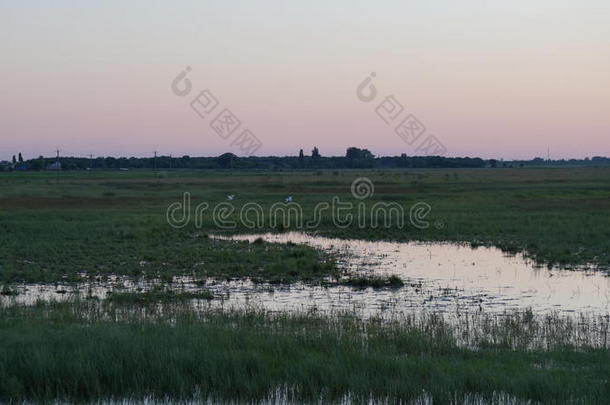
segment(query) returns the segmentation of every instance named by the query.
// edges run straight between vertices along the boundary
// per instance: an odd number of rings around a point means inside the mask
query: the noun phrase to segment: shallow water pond
[[[565,312],[608,313],[610,309],[610,278],[606,272],[590,270],[576,270],[540,268],[522,255],[508,255],[496,248],[483,247],[475,248],[455,243],[381,242],[335,239],[296,233],[283,234],[237,235],[229,239],[253,241],[260,237],[269,242],[306,244],[319,249],[324,249],[339,255],[340,264],[352,272],[398,275],[406,282],[405,287],[398,289],[375,289],[357,290],[346,287],[323,288],[298,286],[279,290],[261,297],[260,303],[265,306],[290,308],[301,307],[327,309],[361,309],[367,312],[391,309],[397,310],[418,308],[450,311],[461,310],[471,311],[476,310],[500,312],[507,310],[531,308],[538,313],[558,311]]]
[[[425,311],[453,313],[472,312],[500,313],[505,311],[530,309],[539,314],[551,312],[601,314],[610,314],[610,277],[602,271],[540,268],[522,255],[507,255],[498,249],[486,247],[473,248],[467,245],[451,243],[406,243],[335,239],[299,233],[213,236],[220,239],[253,241],[260,238],[272,243],[291,243],[304,244],[327,251],[337,256],[339,266],[353,274],[397,275],[406,283],[403,288],[360,289],[347,286],[313,286],[302,283],[282,286],[256,283],[248,280],[224,281],[208,280],[205,287],[213,292],[216,298],[211,301],[201,301],[197,305],[235,309],[252,308],[276,311],[356,312],[364,316],[378,315],[389,316]],[[32,303],[39,299],[65,300],[75,295],[105,298],[111,290],[128,291],[145,290],[153,286],[154,282],[135,281],[113,277],[110,281],[80,284],[76,286],[48,285],[26,285],[18,287],[19,295],[12,297],[0,297],[1,302]],[[187,276],[174,281],[173,288],[189,291],[200,289],[201,285]]]

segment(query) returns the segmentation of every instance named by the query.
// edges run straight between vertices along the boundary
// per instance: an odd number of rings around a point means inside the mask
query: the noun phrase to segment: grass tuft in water
[[[375,288],[399,288],[403,287],[405,283],[400,277],[395,275],[390,276],[354,276],[342,281],[341,280],[341,284],[358,288],[366,288],[370,287]]]
[[[215,297],[212,292],[205,289],[197,291],[177,291],[173,289],[162,286],[156,286],[150,290],[142,292],[109,292],[107,300],[114,303],[127,304],[147,304],[163,302],[198,300],[211,300]]]

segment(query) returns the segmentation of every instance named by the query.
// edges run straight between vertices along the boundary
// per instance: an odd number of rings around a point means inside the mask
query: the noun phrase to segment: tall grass
[[[465,319],[458,328],[437,314],[391,321],[373,320],[363,321],[348,314],[327,317],[249,312],[197,311],[183,303],[150,306],[128,305],[105,302],[76,302],[59,304],[40,304],[30,307],[13,306],[0,310],[0,401],[34,401],[53,400],[90,401],[113,398],[148,398],[192,399],[194,395],[221,400],[256,401],[268,398],[282,389],[285,400],[333,402],[349,397],[355,402],[365,402],[372,398],[394,402],[421,399],[423,392],[438,404],[474,396],[491,400],[501,392],[511,397],[551,404],[580,403],[600,404],[610,398],[610,351],[600,348],[601,329],[596,339],[571,341],[560,337],[578,326],[563,318],[537,319],[528,313],[508,314],[498,321]],[[598,320],[582,318],[592,326]]]

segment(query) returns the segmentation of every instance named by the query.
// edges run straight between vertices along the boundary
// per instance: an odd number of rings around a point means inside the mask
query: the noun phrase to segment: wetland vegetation
[[[425,229],[406,227],[361,228],[356,226],[346,229],[336,228],[330,218],[323,218],[316,230],[319,235],[366,239],[395,240],[454,241],[497,246],[509,252],[525,252],[541,263],[574,266],[593,264],[604,268],[610,265],[610,230],[608,214],[610,207],[610,168],[535,168],[531,169],[470,169],[369,171],[365,170],[266,172],[215,171],[117,172],[63,172],[59,181],[50,173],[0,173],[0,249],[3,281],[57,281],[83,272],[89,275],[119,274],[152,275],[191,272],[197,263],[209,261],[202,271],[210,275],[257,275],[251,270],[259,267],[260,250],[253,246],[242,248],[208,240],[206,234],[221,232],[209,216],[204,216],[201,224],[191,223],[179,231],[168,226],[164,212],[171,203],[182,201],[183,192],[190,192],[193,201],[213,204],[226,201],[228,195],[235,195],[235,207],[254,201],[266,208],[290,195],[302,206],[305,219],[312,219],[314,206],[320,202],[330,202],[334,195],[350,201],[350,185],[356,177],[367,176],[375,185],[374,194],[366,203],[389,201],[409,207],[415,202],[424,201],[432,207],[428,220],[432,225]],[[316,275],[314,254],[301,247],[284,247],[268,255],[280,261],[296,261],[295,253],[309,261],[308,276]],[[286,231],[289,227],[278,229],[265,222],[259,231]],[[234,232],[253,232],[238,221]]]
[[[348,395],[354,402],[416,400],[424,393],[436,403],[457,403],[472,394],[490,400],[504,394],[523,402],[603,404],[610,396],[607,314],[570,316],[523,311],[495,314],[460,312],[450,316],[429,311],[407,316],[362,319],[353,313],[320,314],[218,309],[208,304],[218,299],[207,284],[208,280],[246,280],[271,286],[304,285],[418,290],[409,280],[390,275],[363,273],[343,268],[341,253],[333,254],[304,245],[218,239],[209,236],[253,233],[237,221],[237,229],[219,230],[209,216],[177,230],[167,224],[166,209],[189,192],[194,202],[218,204],[234,194],[236,208],[253,201],[265,208],[290,196],[302,206],[305,220],[312,218],[315,205],[337,196],[349,201],[352,181],[360,176],[370,178],[376,188],[365,204],[395,202],[407,208],[421,200],[430,205],[429,227],[340,228],[324,217],[313,233],[329,237],[401,241],[453,241],[478,246],[496,246],[508,253],[523,253],[542,266],[572,268],[593,267],[604,273],[610,264],[610,168],[527,168],[521,169],[429,169],[301,171],[196,171],[62,172],[59,177],[48,173],[0,173],[0,401],[94,401],[129,398],[212,399],[251,402],[272,398],[280,389],[284,398],[297,401],[340,401]],[[115,291],[100,298],[71,298],[61,304],[43,301],[24,306],[15,302],[23,286],[39,284],[67,286],[90,282],[104,283],[117,276],[127,280],[150,280],[151,289]],[[287,232],[294,228],[265,222],[257,232]],[[183,277],[200,284],[200,289],[182,290],[174,288]]]
[[[38,402],[60,398],[76,401],[94,401],[106,398],[126,398],[136,400],[149,397],[183,399],[240,400],[247,403],[272,398],[279,388],[287,400],[331,402],[350,395],[353,401],[365,403],[370,397],[395,403],[419,398],[424,391],[438,403],[451,403],[476,392],[481,398],[491,399],[499,392],[514,398],[556,404],[577,403],[604,403],[610,396],[607,331],[609,321],[602,319],[582,319],[577,322],[557,316],[538,318],[529,313],[512,313],[501,317],[471,316],[464,314],[457,326],[434,314],[390,321],[372,319],[367,322],[344,313],[331,316],[275,314],[243,311],[232,312],[196,311],[183,303],[168,303],[143,310],[137,302],[75,302],[0,309],[0,399],[17,398]]]

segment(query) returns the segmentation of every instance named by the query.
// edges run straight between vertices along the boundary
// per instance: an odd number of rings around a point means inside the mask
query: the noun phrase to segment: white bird
[[[227,200],[232,201],[235,199],[235,195],[228,195],[227,198]]]
[[[292,196],[288,196],[285,198],[285,202],[288,203],[293,201],[293,197]]]

